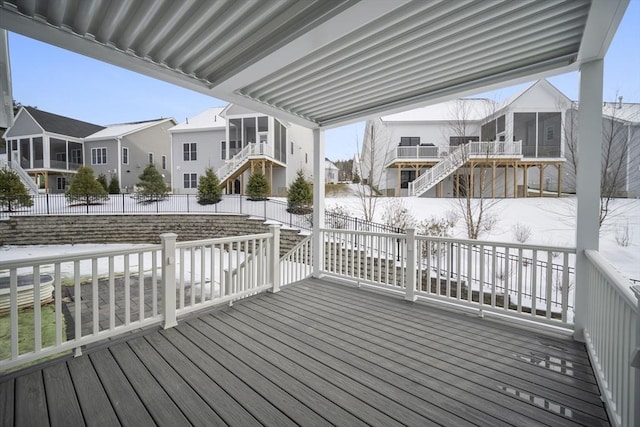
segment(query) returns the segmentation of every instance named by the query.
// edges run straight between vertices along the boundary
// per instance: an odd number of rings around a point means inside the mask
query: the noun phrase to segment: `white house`
[[[337,183],[339,180],[339,168],[332,161],[325,157],[325,164],[324,168],[325,172],[325,183]]]
[[[195,194],[197,190],[198,178],[208,168],[212,168],[216,173],[227,194],[244,194],[250,174],[254,171],[262,171],[269,181],[272,195],[284,195],[288,186],[294,179],[298,169],[304,170],[306,175],[311,174],[313,150],[313,135],[311,130],[298,125],[286,122],[274,117],[256,113],[230,103],[225,107],[211,108],[169,129],[171,137],[172,168],[173,174],[172,187],[175,193]]]
[[[170,152],[170,136],[167,130],[176,124],[175,120],[171,118],[111,125],[84,138],[85,164],[94,170],[94,175],[105,174],[108,178],[115,175],[118,179],[121,187],[124,191],[132,191],[146,165],[150,163],[155,165],[157,169],[163,176],[168,185],[171,181]]]

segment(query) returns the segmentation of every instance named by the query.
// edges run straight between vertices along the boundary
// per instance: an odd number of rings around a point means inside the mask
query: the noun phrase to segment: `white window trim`
[[[107,148],[105,147],[94,147],[96,148],[91,148],[91,165],[104,165],[108,164],[107,155]],[[100,157],[96,154],[95,158],[93,153],[97,153],[98,150],[104,150],[104,155],[103,162],[98,162],[98,157]]]
[[[183,161],[197,161],[197,142],[183,142],[183,146],[182,155]],[[188,159],[184,160],[185,148],[187,145],[188,147]],[[192,158],[192,154],[195,154],[195,158],[193,160]]]
[[[123,163],[124,165],[128,165],[129,163],[129,148],[127,147],[122,147],[122,153]],[[126,156],[125,154],[126,151]],[[126,162],[125,160],[126,157]]]
[[[166,155],[162,155],[161,158],[161,166],[162,170],[166,170],[167,168],[167,157]]]
[[[155,157],[153,152],[148,152],[148,164],[154,164],[155,160]]]

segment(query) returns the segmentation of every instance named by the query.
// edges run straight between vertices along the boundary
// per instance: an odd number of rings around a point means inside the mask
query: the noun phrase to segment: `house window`
[[[408,188],[408,183],[414,181],[416,178],[416,171],[414,170],[408,170],[404,171],[401,171],[401,188],[404,189]]]
[[[420,137],[401,137],[399,146],[416,146],[420,144]]]
[[[92,159],[91,164],[94,165],[107,164],[107,148],[105,147],[102,147],[98,148],[92,148],[91,151],[91,157]]]
[[[148,162],[149,164],[153,164],[154,162],[154,154],[153,152],[149,152],[148,155]]]
[[[57,189],[60,190],[65,190],[66,188],[66,178],[64,177],[57,177]]]
[[[125,164],[129,164],[129,150],[127,147],[123,147],[122,150],[122,163]]]
[[[183,146],[183,160],[186,161],[193,161],[197,160],[196,143],[184,143]]]
[[[72,150],[71,151],[71,163],[80,164],[82,163],[82,150],[80,149],[74,149]]]
[[[226,141],[221,141],[221,159],[224,160],[226,159]]]
[[[290,145],[291,155],[295,154],[294,153],[294,142],[292,141],[291,140]]]
[[[197,174],[195,173],[185,173],[183,176],[184,184],[184,188],[197,188]]]
[[[452,146],[457,146],[465,144],[471,141],[475,141],[475,142],[479,141],[479,137],[477,136],[453,136],[449,138],[450,140],[449,145]]]
[[[305,153],[305,163],[308,163],[308,155],[309,154]]]
[[[545,136],[546,134],[546,140],[549,141],[553,140],[554,138],[554,130],[553,126],[548,126],[546,129]]]
[[[162,155],[161,160],[162,165],[162,169],[165,170],[167,169],[167,157],[166,155]]]

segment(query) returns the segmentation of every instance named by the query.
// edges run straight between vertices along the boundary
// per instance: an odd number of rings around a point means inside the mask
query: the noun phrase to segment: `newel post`
[[[281,224],[273,224],[269,226],[272,236],[272,241],[270,258],[271,258],[270,274],[270,278],[272,285],[272,292],[275,293],[279,291],[280,285],[280,232]]]
[[[175,258],[177,234],[173,233],[166,233],[160,235],[162,247],[162,269],[163,299],[164,329],[166,329],[177,326],[176,309],[176,275]]]
[[[405,299],[409,301],[415,301],[416,299],[415,291],[416,287],[416,253],[415,228],[410,228],[406,230],[406,248],[407,246],[406,260],[407,264],[406,269],[406,290]]]
[[[640,398],[640,285],[631,286],[631,289],[635,295],[638,301],[638,310],[636,318],[636,329],[635,338],[635,343],[631,343],[632,352],[630,356],[630,365],[634,368],[635,384],[635,388],[634,390],[636,403]],[[632,415],[633,417],[635,426],[640,426],[640,405],[635,404]]]

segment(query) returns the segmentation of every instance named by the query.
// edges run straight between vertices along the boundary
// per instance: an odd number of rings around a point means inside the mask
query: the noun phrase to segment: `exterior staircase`
[[[249,161],[252,157],[259,156],[265,156],[272,157],[272,146],[264,143],[250,143],[229,160],[221,167],[216,172],[220,182],[221,187],[225,186],[228,181],[237,177],[249,167]]]
[[[409,196],[420,196],[436,185],[464,164],[468,158],[468,147],[470,143],[466,143],[457,147],[435,165],[412,182],[408,183],[408,190]]]
[[[15,161],[9,162],[4,159],[0,159],[0,167],[5,168],[9,168],[17,173],[21,180],[33,195],[39,194],[39,189],[36,183],[32,177]]]

